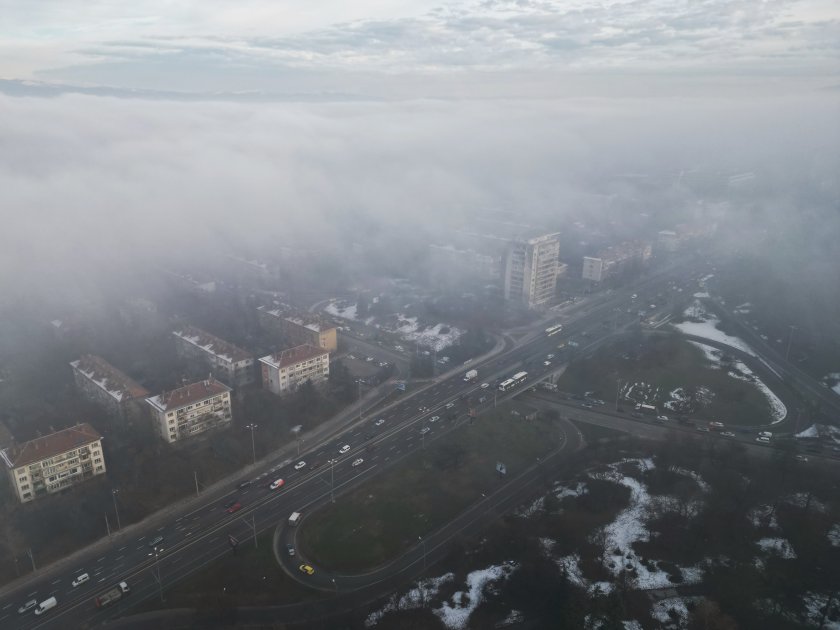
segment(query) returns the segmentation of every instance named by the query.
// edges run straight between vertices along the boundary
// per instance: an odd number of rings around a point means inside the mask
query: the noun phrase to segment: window
[[[28,490],[30,487],[30,485],[28,484],[22,484],[20,487],[21,491]]]
[[[20,482],[24,482],[28,479],[27,478],[24,474],[24,476],[20,476],[19,479]]]
[[[103,466],[101,465],[97,466],[96,469],[97,471],[101,471],[103,470]]]
[[[23,499],[27,499],[31,498],[31,492],[25,492],[22,496]]]
[[[100,458],[96,458],[95,460],[94,458],[94,463],[96,464],[100,464],[102,460]]]

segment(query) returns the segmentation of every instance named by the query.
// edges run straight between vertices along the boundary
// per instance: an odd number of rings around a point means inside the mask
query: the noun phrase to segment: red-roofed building
[[[47,495],[52,494],[106,472],[101,442],[102,438],[90,424],[82,423],[75,426],[17,445],[0,450],[0,458],[6,464],[11,484],[21,502],[28,502]]]
[[[229,426],[232,420],[230,397],[230,388],[216,379],[211,378],[184,386],[176,390],[145,399],[153,411],[155,429],[160,437],[169,443],[185,439],[214,428]]]
[[[336,327],[319,316],[309,313],[296,313],[289,307],[280,305],[273,308],[265,306],[258,307],[257,311],[259,322],[264,329],[278,334],[290,345],[312,345],[333,352],[337,350],[337,331]]]
[[[294,391],[304,382],[308,380],[316,383],[326,380],[329,375],[329,350],[306,344],[260,358],[263,386],[274,394],[283,395]]]

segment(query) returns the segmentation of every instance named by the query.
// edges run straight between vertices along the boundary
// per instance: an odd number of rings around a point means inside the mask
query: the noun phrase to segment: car
[[[307,575],[313,575],[315,571],[313,567],[309,565],[305,564],[301,564],[299,567],[299,571]]]
[[[364,360],[367,362],[373,362],[375,360],[374,357],[370,356],[369,356]]]
[[[634,294],[631,295],[631,299],[635,300],[636,299],[638,298],[638,295],[634,293]]]
[[[420,430],[420,434],[423,435],[427,434],[431,429],[428,427],[424,427]]]
[[[374,425],[378,427],[379,426],[383,425],[385,423],[385,419],[384,418],[380,418],[375,421]]]
[[[229,508],[238,502],[237,499],[233,499],[225,503],[223,507],[226,509]]]
[[[240,510],[242,508],[242,504],[239,502],[235,502],[227,509],[227,513],[231,514],[236,512]]]
[[[432,416],[429,420],[431,422],[437,422],[440,418],[440,416],[434,415],[436,416]]]
[[[725,437],[732,438],[736,437],[735,433],[728,431],[720,433],[721,436]]]
[[[383,368],[388,366],[389,365],[388,362],[380,362],[379,361],[378,366]]]
[[[770,442],[770,438],[764,436],[760,436],[755,439],[756,443],[757,442],[765,444],[769,444]]]
[[[418,408],[418,411],[421,413],[427,412],[428,410],[428,408],[426,407],[422,407],[422,406]]]
[[[765,431],[761,431],[763,432],[759,432],[758,435],[760,437],[764,437],[768,438],[768,439],[773,437],[773,433]]]
[[[555,356],[554,354],[548,354],[546,357],[547,360],[551,360],[556,357]]]
[[[800,454],[795,456],[795,460],[799,462],[808,462],[808,458],[805,456]]]
[[[546,361],[543,362],[543,364],[546,368],[547,367],[551,365],[551,361],[546,360]]]
[[[38,599],[32,599],[27,601],[19,607],[17,611],[19,614],[23,614],[35,608],[38,604]]]
[[[284,485],[285,483],[284,479],[280,478],[282,479],[277,479],[270,484],[269,488],[270,490],[274,490],[278,489]]]
[[[87,573],[83,573],[77,576],[73,580],[73,588],[80,586],[86,582],[90,581],[90,577]]]
[[[339,449],[339,454],[343,454],[347,453],[350,449],[351,448],[350,445],[346,444]]]
[[[670,419],[665,415],[658,415],[657,418],[657,420],[662,421],[667,421]]]
[[[702,426],[696,428],[696,431],[701,432],[708,432],[710,431],[708,427]]]
[[[351,354],[349,354],[348,353],[347,358],[352,359],[356,359],[355,355]]]
[[[164,538],[163,536],[159,535],[149,541],[148,546],[153,548],[154,547],[155,547],[162,542],[163,542]]]
[[[294,469],[296,470],[300,470],[306,466],[306,462],[302,460],[295,464]]]
[[[288,543],[290,544],[286,544],[286,549],[289,556],[294,556],[295,554],[295,548],[292,544]]]
[[[489,383],[485,383],[487,382],[483,383],[480,386],[481,389],[486,389],[490,387]]]
[[[358,458],[352,462],[352,466],[355,467],[359,466],[360,465],[364,462],[364,459],[362,458]]]
[[[593,408],[593,405],[591,403],[585,402],[580,404],[580,406],[584,408],[591,409]]]
[[[450,402],[445,405],[446,410],[447,409],[450,409],[454,407],[455,406],[455,402]]]
[[[248,487],[252,485],[252,480],[246,480],[237,485],[237,489],[243,489]]]

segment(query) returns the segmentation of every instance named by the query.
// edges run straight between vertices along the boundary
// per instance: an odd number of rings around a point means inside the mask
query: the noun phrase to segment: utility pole
[[[194,471],[194,476],[196,492],[197,498],[200,494],[199,489],[199,485],[197,477],[197,471]]]
[[[258,546],[257,541],[257,536],[255,524],[255,515],[256,514],[252,513],[252,519],[250,523],[246,520],[243,519],[243,522],[251,528],[253,533],[255,548]]]
[[[621,380],[617,378],[616,400],[615,401],[615,411],[618,412],[618,405],[620,393],[620,390]]]
[[[426,425],[425,417],[424,415],[423,422],[423,426],[421,432],[422,448],[425,449],[425,445]]]
[[[110,539],[111,536],[111,532],[109,523],[107,515],[107,511],[104,515],[105,519],[107,534]]]
[[[160,570],[159,561],[159,555],[162,550],[155,546],[153,553],[148,554],[149,556],[154,555],[155,561],[155,566],[154,573],[159,586],[159,592],[161,603],[165,601],[163,596],[162,581]]]
[[[111,492],[114,505],[117,525],[117,531],[121,531],[121,527],[116,498],[116,494],[120,491],[112,488]]]
[[[251,434],[252,448],[252,462],[254,466],[256,462],[255,449],[255,445],[254,432],[258,425],[252,423],[245,426],[245,428],[250,430]]]
[[[331,459],[330,461],[331,469],[330,467],[331,473],[331,502],[333,503],[335,502],[334,495],[334,467],[335,459]]]
[[[30,547],[27,552],[30,558],[33,572],[37,570],[35,565],[34,558],[31,547]]]

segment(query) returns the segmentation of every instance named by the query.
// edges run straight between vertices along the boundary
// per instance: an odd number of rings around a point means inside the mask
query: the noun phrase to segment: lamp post
[[[159,586],[159,592],[161,603],[165,601],[163,596],[162,583],[159,564],[159,555],[163,552],[163,548],[154,547],[153,552],[148,554],[150,556],[154,556],[155,560],[155,564],[154,573]]]
[[[334,495],[334,467],[335,459],[330,459],[331,481],[331,502],[333,503],[335,502]]]
[[[617,379],[616,399],[615,400],[615,411],[618,412],[618,406],[620,394],[621,380]]]
[[[117,531],[121,531],[121,527],[117,504],[116,497],[119,491],[118,489],[112,489],[111,492],[115,510],[117,525]]]
[[[790,332],[785,356],[785,361],[788,361],[792,342],[793,334],[797,327],[792,325],[789,325]]]
[[[256,428],[257,430],[258,425],[252,423],[245,426],[245,428],[250,430],[251,434],[252,442],[252,452],[253,464],[254,466],[256,461],[255,452],[255,445],[254,432]]]
[[[335,578],[331,578],[331,581],[334,587],[336,594],[338,594],[338,590],[337,585]]]
[[[357,379],[358,401],[359,413],[358,417],[360,421],[362,417],[362,413],[361,390],[361,385],[366,382],[362,379]]]

